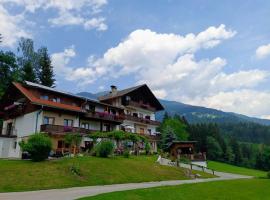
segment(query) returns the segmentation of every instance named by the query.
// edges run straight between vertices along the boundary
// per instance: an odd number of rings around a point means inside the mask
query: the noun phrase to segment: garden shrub
[[[267,178],[270,179],[270,170],[267,174]]]
[[[111,141],[105,140],[107,141],[102,141],[98,144],[97,144],[95,148],[95,152],[98,157],[103,157],[105,158],[112,154],[114,150],[114,145]]]
[[[22,141],[20,144],[21,147],[23,151],[28,151],[26,152],[30,153],[31,157],[32,160],[38,162],[38,161],[42,161],[48,158],[50,152],[52,147],[52,143],[49,137],[41,133],[36,133],[33,135],[31,135],[27,141],[27,142]]]
[[[146,141],[145,145],[145,149],[146,155],[148,155],[152,152],[149,151],[151,151],[151,147],[148,141],[147,143]]]
[[[129,158],[130,156],[130,151],[129,150],[125,150],[123,153],[123,155],[125,158]]]
[[[83,176],[82,175],[79,165],[75,165],[74,162],[71,167],[70,165],[70,170],[72,174],[79,176]]]

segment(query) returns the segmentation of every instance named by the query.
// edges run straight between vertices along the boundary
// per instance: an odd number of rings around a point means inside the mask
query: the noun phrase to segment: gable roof
[[[81,107],[72,105],[63,104],[47,100],[40,99],[36,97],[25,87],[20,83],[14,82],[13,83],[13,84],[23,95],[27,97],[30,102],[37,105],[43,105],[55,108],[59,108],[61,109],[74,111],[78,112],[82,112]]]
[[[143,86],[148,86],[145,84],[137,86],[136,86],[121,90],[117,91],[117,93],[115,94],[109,93],[106,95],[98,97],[99,100],[101,101],[115,98],[123,96]]]
[[[31,82],[29,81],[25,81],[26,86],[33,87],[33,88],[37,88],[49,91],[56,93],[63,94],[63,95],[79,99],[101,105],[112,107],[117,109],[122,110],[122,108],[110,105],[110,104],[103,103],[98,101],[99,100],[89,98],[84,96],[77,95],[69,92],[64,91],[54,88],[49,87],[36,83]],[[41,100],[43,99],[38,99]],[[43,100],[46,101],[48,100]],[[55,103],[58,104],[60,103]],[[49,102],[51,102],[50,100]]]
[[[110,92],[109,94],[102,96],[101,96],[97,98],[101,101],[104,101],[112,99],[119,97],[121,97],[137,90],[141,88],[146,88],[154,99],[154,103],[155,103],[157,107],[157,111],[164,110],[164,107],[162,105],[152,92],[149,87],[145,84],[141,85],[140,85],[132,87],[122,90],[117,91],[116,94],[114,94]]]

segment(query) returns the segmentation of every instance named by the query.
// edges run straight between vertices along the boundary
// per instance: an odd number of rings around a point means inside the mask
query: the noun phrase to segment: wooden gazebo
[[[198,141],[174,141],[169,147],[170,156],[175,159],[182,157],[189,158],[187,159],[193,160],[194,158],[194,151],[195,143]]]

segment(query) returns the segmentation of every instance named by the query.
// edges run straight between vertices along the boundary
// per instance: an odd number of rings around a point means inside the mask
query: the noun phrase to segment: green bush
[[[151,147],[149,142],[146,142],[145,145],[145,149],[146,155],[148,155],[152,152],[149,151],[151,151]]]
[[[270,170],[267,174],[267,178],[270,179]]]
[[[48,158],[50,152],[52,147],[52,143],[49,137],[41,133],[36,133],[33,135],[31,135],[27,141],[27,142],[22,141],[20,144],[21,147],[23,151],[28,151],[26,152],[30,153],[31,157],[32,160],[38,162],[38,161],[42,161]]]
[[[102,141],[96,145],[95,150],[95,152],[98,157],[103,157],[105,158],[112,154],[114,150],[114,145],[111,141],[105,140],[107,141]]]
[[[129,150],[125,150],[123,153],[123,155],[125,158],[129,158],[130,156],[130,151]]]

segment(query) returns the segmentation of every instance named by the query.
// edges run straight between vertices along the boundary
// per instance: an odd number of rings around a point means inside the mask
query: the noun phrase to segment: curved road
[[[0,193],[0,200],[73,200],[79,198],[88,196],[92,196],[104,193],[112,192],[117,191],[121,191],[135,189],[148,188],[162,186],[178,185],[205,182],[225,180],[242,179],[253,178],[249,176],[245,176],[234,174],[225,173],[219,172],[214,173],[220,177],[214,178],[203,179],[183,180],[166,181],[156,182],[133,183],[123,184],[106,185],[100,186],[96,186],[78,187],[62,189],[42,190],[37,191],[23,192]]]

